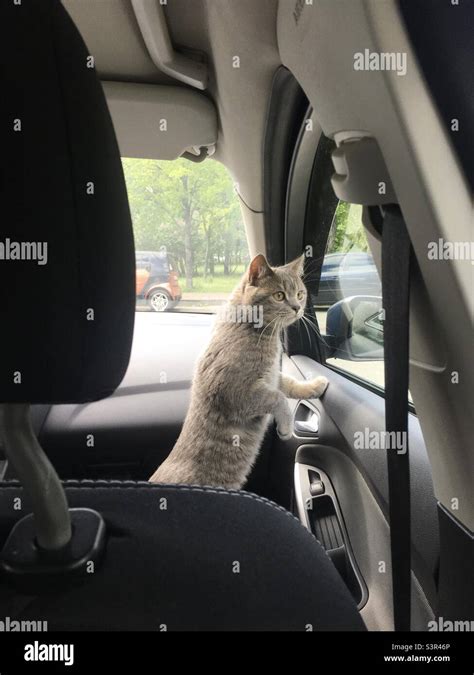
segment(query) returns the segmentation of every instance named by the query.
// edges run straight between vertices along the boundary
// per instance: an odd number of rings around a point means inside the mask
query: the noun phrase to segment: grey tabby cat
[[[304,256],[284,266],[271,268],[262,254],[252,260],[247,271],[229,299],[226,310],[218,319],[210,343],[198,362],[192,386],[190,406],[180,435],[170,454],[149,480],[156,483],[181,483],[223,487],[229,489],[241,489],[255,461],[271,416],[275,419],[279,437],[286,440],[292,437],[292,415],[286,398],[315,398],[322,395],[329,382],[323,377],[301,382],[280,373],[281,330],[303,317],[307,292],[302,279],[304,262]],[[255,320],[241,320],[251,317]]]

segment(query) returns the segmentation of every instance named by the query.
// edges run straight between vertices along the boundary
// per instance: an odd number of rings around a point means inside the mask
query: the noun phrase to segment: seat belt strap
[[[410,489],[408,440],[409,339],[409,292],[411,243],[400,208],[396,205],[389,205],[384,208],[382,239],[382,288],[384,315],[385,412],[387,437],[387,455],[392,573],[394,627],[396,631],[409,631],[411,608],[411,544]]]

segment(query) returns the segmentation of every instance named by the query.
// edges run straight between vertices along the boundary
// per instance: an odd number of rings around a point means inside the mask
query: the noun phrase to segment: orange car
[[[136,251],[136,297],[138,303],[146,302],[150,309],[156,312],[168,311],[177,305],[182,296],[178,280],[178,275],[173,265],[169,254],[164,252],[144,251]]]

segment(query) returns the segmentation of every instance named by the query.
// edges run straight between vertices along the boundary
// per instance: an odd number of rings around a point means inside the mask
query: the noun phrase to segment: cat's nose
[[[293,310],[294,310],[297,314],[300,309],[300,306],[298,305],[292,304],[290,305]]]

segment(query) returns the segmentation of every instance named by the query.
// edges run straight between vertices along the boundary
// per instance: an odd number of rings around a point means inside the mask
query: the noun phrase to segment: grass
[[[206,278],[203,276],[193,276],[193,288],[191,289],[186,288],[185,281],[184,279],[181,280],[183,285],[183,291],[187,293],[230,293],[237,284],[243,273],[245,268],[244,265],[239,266],[233,274],[229,275],[223,275],[223,265],[216,265],[214,276]]]

